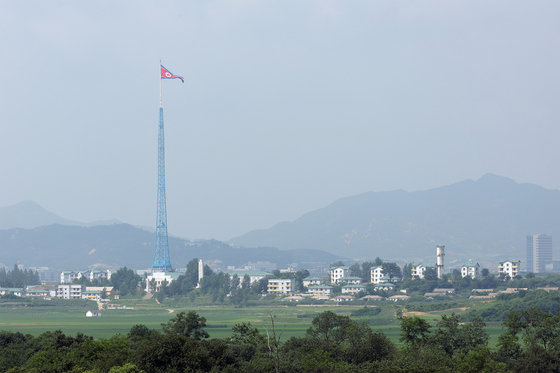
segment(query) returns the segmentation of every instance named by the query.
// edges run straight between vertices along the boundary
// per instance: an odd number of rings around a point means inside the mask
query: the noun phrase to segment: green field
[[[0,304],[0,330],[15,331],[37,335],[47,331],[61,330],[66,334],[74,335],[79,332],[99,338],[108,338],[118,333],[126,334],[134,324],[143,324],[150,328],[158,329],[178,312],[193,310],[207,319],[207,331],[212,338],[226,338],[232,334],[231,328],[237,323],[248,322],[257,327],[264,333],[266,328],[271,329],[270,315],[273,315],[277,333],[283,330],[282,341],[292,336],[303,337],[315,314],[328,310],[343,315],[349,316],[351,311],[362,307],[349,305],[291,306],[270,304],[245,308],[235,308],[231,306],[211,306],[197,305],[186,307],[185,305],[172,302],[166,305],[158,305],[155,301],[125,300],[116,305],[125,305],[134,309],[103,310],[102,317],[89,318],[84,315],[87,310],[97,308],[93,302],[63,307],[58,302],[56,307],[25,307],[18,303],[8,304]],[[395,307],[390,304],[383,304],[381,313],[377,316],[362,318],[352,318],[358,321],[367,321],[373,330],[381,330],[397,344],[400,331],[398,321],[395,316]],[[499,323],[488,325],[488,331],[491,336],[490,347],[495,347],[498,337],[503,331]],[[441,314],[455,312],[461,314],[461,310],[431,312],[419,315],[433,324],[439,319]]]

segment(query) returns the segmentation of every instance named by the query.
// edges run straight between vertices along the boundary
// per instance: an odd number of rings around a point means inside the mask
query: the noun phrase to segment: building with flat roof
[[[267,288],[268,293],[293,293],[295,290],[295,279],[268,279],[268,283]]]
[[[540,273],[546,272],[546,265],[552,264],[552,237],[545,234],[538,234],[540,235],[527,236],[527,272]]]

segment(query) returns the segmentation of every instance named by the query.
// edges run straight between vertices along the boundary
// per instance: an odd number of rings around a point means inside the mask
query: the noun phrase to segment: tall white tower
[[[437,248],[437,265],[436,263],[437,273],[438,279],[441,279],[443,275],[444,267],[444,252],[445,246],[441,245],[438,245]]]
[[[198,283],[199,285],[203,277],[204,265],[204,264],[201,258],[198,263]]]

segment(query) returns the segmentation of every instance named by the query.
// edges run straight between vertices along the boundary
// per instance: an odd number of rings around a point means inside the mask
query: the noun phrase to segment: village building
[[[463,278],[467,276],[471,277],[473,279],[477,279],[481,277],[481,273],[480,266],[478,263],[474,263],[470,262],[462,265],[461,270],[461,275]]]
[[[101,317],[101,311],[97,310],[88,310],[86,313],[86,317]]]
[[[330,268],[331,282],[333,284],[339,283],[340,278],[344,278],[349,276],[350,272],[349,268],[345,266],[339,266],[337,267]]]
[[[307,277],[303,279],[303,286],[308,287],[314,285],[322,285],[322,279],[318,277]]]
[[[293,293],[295,290],[295,279],[269,279],[268,282],[267,289],[268,293]]]
[[[521,261],[519,260],[508,260],[510,259],[503,261],[499,262],[498,271],[500,275],[504,274],[508,276],[513,279],[513,278],[519,274],[519,270]]]
[[[333,291],[333,287],[328,285],[311,285],[313,286],[309,286],[307,291],[308,293],[319,294],[331,294]]]
[[[367,288],[363,285],[351,284],[353,285],[345,285],[341,287],[341,292],[344,293],[350,293],[354,294],[359,292],[361,291],[365,291],[366,289]]]

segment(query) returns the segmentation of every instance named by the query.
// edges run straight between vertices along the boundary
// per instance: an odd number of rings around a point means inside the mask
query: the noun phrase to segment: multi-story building
[[[350,273],[350,269],[348,267],[344,266],[340,266],[336,267],[332,267],[330,270],[331,279],[331,283],[338,283],[340,278],[348,277]]]
[[[380,279],[383,277],[384,277],[381,266],[376,266],[378,267],[372,267],[371,270],[371,282],[374,284],[378,284]]]
[[[269,279],[267,289],[268,293],[293,293],[295,288],[295,279]]]
[[[58,285],[57,290],[57,298],[68,299],[82,299],[82,294],[86,289],[86,285],[76,284],[70,284],[68,285]]]
[[[60,274],[60,283],[63,284],[71,284],[76,279],[80,279],[81,275],[79,271],[62,271]]]
[[[519,270],[521,261],[519,260],[511,260],[507,259],[509,260],[501,261],[498,266],[499,274],[505,274],[509,276],[511,278],[513,278],[519,274]]]
[[[538,234],[540,235],[527,236],[527,272],[541,273],[546,271],[546,265],[552,263],[552,237],[545,234]]]
[[[413,265],[412,270],[412,279],[416,278],[423,279],[424,277],[425,270],[428,268],[435,268],[435,263],[421,263],[417,265]]]
[[[469,275],[472,279],[476,279],[481,277],[481,273],[480,266],[478,263],[474,263],[470,262],[462,265],[461,270],[461,275],[463,278]]]

